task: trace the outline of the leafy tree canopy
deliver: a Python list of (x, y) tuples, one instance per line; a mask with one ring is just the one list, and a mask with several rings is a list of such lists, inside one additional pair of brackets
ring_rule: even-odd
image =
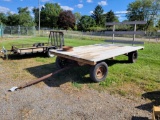
[(86, 15), (82, 16), (78, 25), (78, 29), (81, 30), (87, 31), (89, 28), (97, 26), (96, 25), (96, 23), (94, 19), (90, 16), (89, 16)]
[(118, 22), (119, 21), (118, 18), (117, 18), (112, 10), (110, 10), (110, 11), (106, 13), (106, 22)]
[(96, 7), (92, 14), (92, 17), (95, 19), (97, 27), (98, 26), (104, 26), (105, 22), (105, 19), (103, 14), (104, 10), (103, 10), (102, 6), (99, 5), (97, 6)]
[(18, 14), (19, 18), (19, 23), (18, 21), (19, 25), (26, 26), (33, 26), (34, 25), (33, 18), (32, 18), (28, 9), (28, 7), (24, 7), (26, 8), (18, 8), (18, 10), (19, 16)]
[[(57, 25), (58, 17), (60, 13), (62, 10), (60, 6), (59, 7), (58, 3), (53, 3), (55, 4), (51, 3), (47, 3), (43, 6), (45, 7), (42, 7), (40, 16), (41, 20), (40, 18), (41, 22), (41, 26), (46, 27), (48, 27), (52, 28), (53, 27), (57, 27)], [(34, 13), (36, 13), (37, 14), (37, 13), (36, 9)], [(37, 17), (39, 15), (34, 15)], [(37, 19), (39, 18), (34, 18)], [(34, 20), (37, 21), (39, 20)]]
[[(156, 17), (158, 14), (160, 10), (159, 7), (160, 9), (160, 1), (158, 0), (136, 0), (136, 1), (129, 4), (127, 10), (128, 11), (129, 11), (127, 15), (125, 16), (127, 17), (129, 21), (140, 21), (144, 20), (148, 22), (145, 27), (147, 29), (151, 26), (153, 21)], [(141, 26), (142, 28), (142, 25), (140, 25), (139, 24), (139, 29), (140, 27)]]
[(74, 15), (76, 20), (76, 24), (78, 24), (81, 17), (81, 14), (78, 12), (74, 13)]
[(75, 18), (74, 14), (70, 11), (62, 11), (59, 16), (58, 18), (58, 22), (56, 23), (58, 23), (58, 27), (61, 28), (68, 30), (70, 28), (72, 28), (73, 29), (75, 25)]
[(1, 23), (6, 24), (7, 20), (7, 16), (3, 13), (0, 13), (0, 25)]

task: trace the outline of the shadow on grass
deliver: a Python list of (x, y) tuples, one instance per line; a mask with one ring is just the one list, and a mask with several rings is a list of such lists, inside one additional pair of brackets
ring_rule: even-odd
[(118, 60), (112, 59), (109, 59), (105, 60), (105, 61), (109, 67), (110, 66), (111, 66), (115, 64), (129, 64), (131, 63), (127, 60)]
[(136, 108), (143, 110), (145, 110), (151, 112), (152, 112), (153, 105), (154, 106), (159, 106), (160, 104), (160, 91), (152, 91), (154, 92), (149, 92), (142, 94), (142, 96), (143, 98), (151, 100), (151, 102), (149, 103), (138, 106)]
[[(75, 66), (73, 67), (56, 74), (56, 75), (50, 77), (43, 81), (49, 86), (52, 87), (58, 87), (63, 84), (69, 82), (73, 82), (71, 83), (75, 82), (81, 84), (93, 83), (93, 82), (89, 76), (90, 68), (90, 66), (88, 65), (84, 66)], [(58, 70), (55, 65), (54, 63), (52, 64), (46, 64), (39, 66), (37, 66), (25, 69), (28, 71), (28, 72), (36, 77), (37, 77), (37, 79), (46, 75), (54, 72)], [(118, 63), (127, 63), (126, 59), (125, 61), (120, 60), (122, 61), (116, 60), (106, 60), (105, 62), (109, 65), (107, 66), (111, 66)]]
[[(59, 87), (59, 86), (68, 82), (74, 82), (82, 84), (90, 83), (92, 82), (90, 78), (86, 76), (89, 72), (89, 66), (84, 66), (80, 67), (77, 66), (70, 68), (54, 75), (55, 76), (52, 76), (44, 80), (44, 83), (48, 85), (50, 87)], [(46, 64), (39, 66), (28, 68), (26, 70), (33, 75), (38, 78), (42, 77), (46, 75), (56, 71), (58, 70), (55, 65), (54, 63), (52, 64)]]
[[(22, 55), (14, 54), (9, 54), (8, 56), (8, 60), (14, 60), (25, 59), (39, 57), (47, 57), (47, 54), (43, 53), (34, 53), (32, 54), (26, 54)], [(4, 60), (6, 60), (6, 57), (0, 57)]]

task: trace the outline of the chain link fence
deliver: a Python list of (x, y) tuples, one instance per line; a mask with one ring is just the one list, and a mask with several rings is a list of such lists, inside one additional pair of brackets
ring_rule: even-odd
[[(112, 35), (106, 34), (106, 31), (97, 31), (99, 32), (91, 31), (86, 31), (88, 32), (80, 31), (75, 31), (65, 30), (55, 29), (45, 28), (41, 28), (40, 32), (37, 30), (39, 29), (33, 26), (33, 27), (14, 26), (4, 26), (0, 25), (0, 37), (21, 37), (30, 36), (34, 37), (35, 36), (48, 37), (51, 30), (59, 31), (63, 31), (64, 33), (64, 37), (66, 38), (70, 38), (89, 39), (106, 39), (112, 39)], [(148, 31), (144, 34), (146, 35), (139, 36), (141, 35), (136, 35), (136, 38), (144, 38), (150, 41), (151, 40), (160, 41), (160, 32), (152, 32)], [(115, 35), (116, 39), (125, 39), (123, 38), (132, 39), (133, 37), (133, 35)]]
[(35, 36), (36, 35), (36, 31), (35, 27), (30, 27), (16, 26), (2, 26), (1, 24), (0, 29), (0, 33), (1, 31), (0, 36), (3, 37), (15, 37), (30, 36)]
[[(86, 39), (112, 39), (113, 34), (112, 36), (112, 34), (107, 34), (107, 31), (96, 31), (98, 32), (92, 31), (86, 31), (88, 32), (80, 31), (75, 31), (55, 29), (51, 29), (43, 28), (45, 29), (41, 29), (40, 34), (40, 36), (45, 37), (47, 37), (49, 34), (50, 30), (55, 30), (62, 31), (64, 33), (64, 37), (67, 38), (71, 38)], [(154, 32), (146, 31), (144, 35), (136, 35), (136, 39), (140, 40), (144, 40), (144, 39), (148, 41), (158, 41), (156, 42), (160, 41), (160, 32), (156, 31), (158, 32)], [(133, 39), (133, 35), (115, 35), (115, 39), (124, 39), (131, 40)]]

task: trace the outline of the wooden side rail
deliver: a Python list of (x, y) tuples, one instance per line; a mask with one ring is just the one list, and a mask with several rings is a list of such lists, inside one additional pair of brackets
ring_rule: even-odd
[(129, 25), (142, 24), (146, 24), (148, 22), (144, 21), (129, 21), (125, 22), (110, 22), (106, 23), (106, 27), (108, 25)]
[[(137, 25), (138, 24), (145, 24), (148, 22), (144, 21), (129, 21), (125, 22), (114, 22), (110, 23), (112, 22), (106, 23), (106, 26), (113, 26), (113, 27), (112, 31), (106, 31), (105, 34), (107, 35), (108, 33), (108, 35), (112, 34), (112, 39), (110, 42), (109, 40), (105, 42), (119, 43), (123, 43), (127, 44), (131, 43), (132, 45), (133, 47), (133, 45), (138, 43), (139, 44), (145, 44), (142, 42), (135, 42), (135, 36), (138, 35), (143, 35), (146, 33), (143, 31), (136, 31)], [(134, 25), (134, 30), (132, 31), (116, 31), (115, 28), (116, 28), (115, 25)], [(116, 34), (121, 35), (133, 35), (133, 41), (126, 41), (120, 40), (122, 41), (116, 40), (115, 42), (114, 38), (115, 40), (115, 36)]]
[(105, 34), (108, 35), (114, 34), (121, 35), (134, 35), (132, 34), (140, 35), (144, 35), (146, 33), (143, 31), (106, 31)]
[(140, 41), (134, 41), (120, 40), (105, 40), (105, 42), (112, 43), (113, 45), (113, 43), (126, 44), (131, 44), (144, 45), (144, 42)]

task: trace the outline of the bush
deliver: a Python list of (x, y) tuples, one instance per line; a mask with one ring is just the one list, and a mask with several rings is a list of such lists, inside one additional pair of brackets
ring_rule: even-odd
[(106, 29), (107, 28), (99, 27), (91, 27), (86, 30), (91, 31), (102, 31)]

